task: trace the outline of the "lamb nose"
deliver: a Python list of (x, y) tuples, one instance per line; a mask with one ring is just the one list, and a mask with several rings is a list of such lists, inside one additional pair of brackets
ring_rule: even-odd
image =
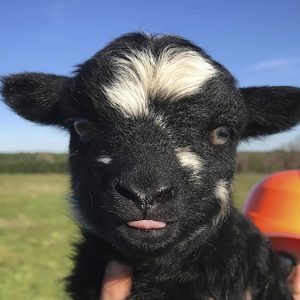
[(170, 200), (174, 197), (175, 191), (174, 193), (174, 188), (171, 186), (161, 186), (160, 188), (156, 190), (157, 191), (153, 194), (153, 198), (152, 196), (154, 202), (162, 203), (166, 202)]
[(131, 185), (121, 181), (116, 184), (115, 188), (119, 195), (120, 195), (124, 198), (126, 198), (135, 202), (140, 202), (143, 209), (151, 208), (151, 206), (155, 203), (163, 203), (168, 201), (172, 199), (174, 195), (174, 190), (172, 186), (168, 186), (166, 185), (160, 186), (152, 190), (145, 192), (141, 189), (135, 187)]
[(120, 181), (122, 182), (118, 182), (115, 186), (115, 188), (119, 195), (120, 195), (124, 198), (126, 198), (135, 201), (141, 201), (143, 197), (143, 195), (136, 189), (130, 185), (125, 183), (125, 182)]

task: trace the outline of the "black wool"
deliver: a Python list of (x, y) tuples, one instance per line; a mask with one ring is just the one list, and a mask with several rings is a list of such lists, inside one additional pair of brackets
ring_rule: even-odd
[(74, 268), (66, 281), (67, 292), (73, 300), (98, 300), (105, 267), (110, 260), (116, 260), (133, 267), (133, 287), (128, 299), (145, 300), (161, 299), (236, 300), (246, 299), (261, 300), (279, 300), (292, 299), (278, 265), (277, 259), (268, 242), (253, 224), (232, 206), (231, 195), (231, 184), (235, 167), (236, 147), (241, 140), (286, 130), (296, 125), (300, 120), (300, 89), (295, 87), (261, 87), (239, 88), (231, 74), (221, 65), (208, 56), (203, 50), (186, 40), (175, 36), (132, 33), (118, 38), (85, 62), (77, 67), (73, 77), (67, 77), (37, 73), (23, 73), (2, 78), (4, 101), (22, 117), (38, 123), (58, 126), (70, 132), (70, 162), (72, 191), (70, 203), (83, 237), (75, 246)]

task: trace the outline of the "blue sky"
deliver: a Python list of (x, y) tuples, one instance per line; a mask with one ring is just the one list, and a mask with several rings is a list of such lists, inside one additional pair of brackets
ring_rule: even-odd
[[(26, 71), (38, 71), (69, 75), (75, 65), (85, 60), (110, 41), (121, 34), (132, 31), (141, 30), (157, 33), (170, 33), (180, 35), (191, 40), (206, 50), (210, 55), (223, 64), (235, 75), (241, 86), (260, 85), (293, 85), (300, 86), (300, 0), (289, 0), (215, 1), (187, 0), (181, 1), (159, 0), (124, 0), (120, 1), (58, 0), (45, 1), (31, 0), (24, 1), (8, 0), (0, 0), (0, 75)], [(4, 105), (0, 102), (0, 152), (37, 151), (67, 151), (68, 135), (58, 129), (39, 126), (23, 120), (8, 110)], [(300, 126), (290, 132), (276, 135), (260, 142), (253, 142), (241, 146), (242, 150), (268, 150), (280, 147), (300, 137)]]

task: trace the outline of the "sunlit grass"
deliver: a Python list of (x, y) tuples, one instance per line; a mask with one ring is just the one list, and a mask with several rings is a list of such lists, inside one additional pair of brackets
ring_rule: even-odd
[(60, 175), (0, 175), (0, 295), (0, 299), (14, 300), (51, 299), (64, 299), (62, 279), (66, 276), (71, 266), (71, 261), (67, 258), (70, 254), (70, 243), (75, 232), (74, 225), (70, 219), (66, 201), (64, 199), (68, 192), (68, 181), (66, 176)]
[[(63, 290), (63, 279), (68, 273), (72, 265), (69, 256), (71, 252), (71, 242), (76, 238), (76, 229), (70, 218), (66, 198), (68, 191), (68, 177), (64, 175), (38, 175), (0, 175), (0, 299), (9, 300), (53, 300), (66, 299)], [(253, 174), (237, 175), (235, 182), (235, 203), (240, 208), (244, 199), (251, 186), (258, 180), (262, 178), (262, 175)]]

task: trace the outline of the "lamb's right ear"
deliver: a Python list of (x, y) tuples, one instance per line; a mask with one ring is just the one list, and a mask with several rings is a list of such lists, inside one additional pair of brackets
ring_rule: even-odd
[(63, 123), (62, 112), (62, 100), (65, 93), (70, 82), (71, 78), (62, 76), (58, 76), (50, 74), (36, 73), (22, 73), (1, 78), (2, 88), (2, 94), (4, 98), (4, 102), (14, 110), (18, 114), (26, 119), (43, 124), (52, 125), (60, 125)]

